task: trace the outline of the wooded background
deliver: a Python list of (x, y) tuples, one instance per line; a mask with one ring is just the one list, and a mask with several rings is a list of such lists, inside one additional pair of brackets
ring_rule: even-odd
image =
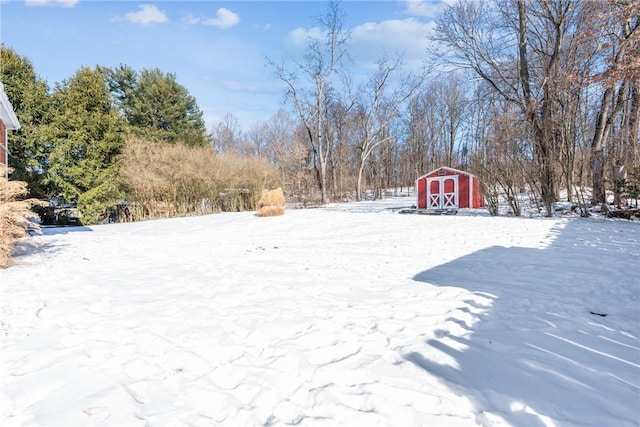
[(605, 203), (607, 190), (613, 192), (615, 206), (640, 197), (640, 4), (630, 0), (577, 1), (571, 0), (536, 1), (532, 0), (464, 1), (446, 7), (439, 17), (421, 70), (408, 70), (400, 53), (379, 58), (372, 74), (355, 79), (349, 58), (350, 32), (344, 28), (340, 2), (328, 2), (325, 15), (318, 20), (324, 30), (319, 38), (309, 40), (303, 57), (283, 64), (268, 58), (274, 84), (282, 87), (287, 103), (268, 120), (241, 130), (232, 112), (207, 131), (198, 103), (172, 73), (154, 69), (135, 70), (128, 66), (84, 68), (50, 88), (29, 60), (5, 45), (0, 48), (1, 79), (23, 128), (10, 135), (10, 166), (14, 168), (12, 179), (28, 182), (30, 196), (78, 207), (85, 223), (232, 210), (254, 209), (262, 189), (282, 187), (289, 201), (304, 205), (381, 196), (388, 189), (412, 186), (417, 177), (442, 165), (471, 171), (481, 179), (489, 206), (498, 194), (505, 196), (514, 214), (521, 213), (517, 195), (527, 190), (548, 216), (561, 188), (568, 190), (569, 200), (584, 206)]

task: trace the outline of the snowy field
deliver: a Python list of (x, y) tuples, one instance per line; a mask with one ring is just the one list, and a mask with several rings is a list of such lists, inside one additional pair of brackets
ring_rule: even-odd
[(462, 212), (455, 216), (402, 215), (390, 208), (411, 205), (406, 198), (290, 211), (281, 217), (259, 218), (250, 212), (79, 228), (51, 229), (32, 239), (39, 247), (23, 248), (16, 265), (0, 272), (0, 426), (252, 426), (275, 425), (328, 426), (640, 426), (640, 224), (596, 218), (507, 218)]

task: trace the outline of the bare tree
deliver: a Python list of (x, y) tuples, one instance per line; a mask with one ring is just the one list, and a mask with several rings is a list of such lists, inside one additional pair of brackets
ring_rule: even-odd
[[(583, 190), (584, 164), (580, 164), (578, 156), (585, 153), (588, 142), (587, 138), (588, 120), (585, 113), (589, 111), (592, 104), (588, 91), (590, 73), (595, 61), (597, 46), (581, 37), (587, 30), (583, 16), (589, 12), (585, 9), (580, 9), (578, 16), (574, 21), (576, 37), (569, 39), (561, 53), (561, 60), (564, 70), (564, 77), (556, 82), (555, 98), (556, 108), (554, 124), (555, 129), (554, 136), (560, 173), (559, 181), (563, 183), (567, 190), (567, 198), (569, 202), (574, 201), (574, 195), (580, 195), (579, 202), (584, 203)], [(587, 215), (588, 211), (584, 205), (581, 213)], [(580, 188), (576, 187), (576, 182), (580, 182)]]
[(309, 191), (308, 180), (309, 176), (308, 151), (304, 133), (300, 136), (296, 122), (291, 115), (281, 109), (268, 120), (260, 126), (260, 135), (254, 137), (262, 141), (262, 156), (267, 158), (272, 165), (276, 167), (279, 173), (285, 195), (293, 201), (304, 202)]
[(461, 160), (458, 155), (466, 150), (465, 156), (469, 156), (472, 149), (471, 137), (465, 147), (461, 146), (462, 138), (462, 128), (469, 127), (469, 123), (472, 104), (467, 94), (468, 89), (460, 74), (451, 72), (436, 77), (423, 86), (419, 94), (412, 97), (405, 113), (407, 138), (405, 142), (411, 160), (414, 177), (440, 166), (459, 167)]
[(345, 186), (345, 178), (348, 179), (350, 174), (349, 169), (349, 151), (353, 137), (353, 131), (354, 125), (351, 112), (353, 107), (353, 103), (347, 105), (334, 97), (334, 100), (328, 104), (327, 115), (327, 125), (325, 134), (329, 142), (331, 140), (331, 148), (329, 152), (329, 162), (331, 167), (332, 177), (332, 198), (345, 198), (347, 189), (351, 190), (353, 188)]
[[(294, 109), (306, 130), (321, 193), (321, 203), (326, 203), (328, 199), (327, 192), (327, 169), (332, 141), (326, 136), (327, 124), (326, 111), (329, 92), (341, 65), (347, 56), (347, 43), (351, 34), (343, 29), (344, 16), (339, 1), (330, 1), (326, 15), (318, 21), (322, 30), (322, 37), (310, 37), (307, 41), (306, 51), (303, 62), (296, 62), (295, 71), (290, 71), (283, 65), (267, 60), (275, 72), (275, 76), (285, 84), (287, 97), (293, 104)], [(305, 89), (310, 85), (311, 90)]]
[(467, 112), (469, 103), (466, 97), (465, 84), (457, 74), (453, 74), (442, 81), (442, 97), (440, 102), (442, 105), (444, 130), (443, 134), (446, 146), (446, 165), (450, 167), (455, 167), (455, 162), (454, 153), (458, 140), (460, 128), (464, 122)]
[(235, 151), (241, 139), (241, 130), (236, 117), (232, 114), (229, 113), (213, 127), (211, 135), (212, 145), (216, 153), (222, 153)]
[(449, 55), (438, 52), (449, 64), (473, 70), (477, 76), (488, 83), (502, 98), (518, 107), (528, 125), (538, 167), (542, 198), (547, 211), (547, 215), (551, 215), (551, 205), (556, 199), (556, 175), (554, 171), (555, 152), (553, 144), (555, 112), (557, 106), (553, 95), (561, 75), (560, 59), (562, 50), (571, 34), (573, 21), (578, 5), (573, 0), (542, 0), (497, 2), (495, 10), (482, 2), (464, 0), (454, 5), (446, 8), (439, 20), (434, 39), (453, 53)]
[(606, 2), (591, 2), (585, 18), (591, 24), (590, 33), (599, 45), (602, 62), (606, 67), (595, 74), (594, 80), (602, 83), (603, 87), (600, 104), (596, 117), (591, 146), (592, 155), (591, 162), (593, 190), (592, 203), (606, 203), (605, 184), (605, 158), (604, 154), (606, 143), (610, 136), (611, 127), (618, 115), (622, 113), (626, 105), (631, 109), (627, 142), (631, 146), (638, 144), (638, 98), (633, 92), (637, 93), (637, 82), (640, 76), (640, 5), (636, 2), (611, 0)]
[(249, 130), (246, 134), (247, 146), (248, 154), (252, 154), (260, 157), (264, 157), (268, 158), (267, 147), (269, 142), (267, 138), (268, 136), (269, 125), (265, 122), (256, 122)]
[(407, 129), (407, 136), (405, 142), (405, 155), (409, 164), (409, 168), (414, 179), (418, 177), (427, 170), (427, 159), (425, 119), (425, 107), (422, 96), (416, 95), (411, 100), (408, 107), (405, 126)]
[(393, 79), (396, 73), (401, 73), (402, 59), (399, 55), (393, 60), (383, 57), (377, 61), (377, 69), (370, 77), (360, 91), (358, 112), (356, 116), (359, 127), (359, 139), (357, 146), (359, 157), (359, 162), (356, 194), (357, 200), (361, 200), (363, 172), (368, 160), (375, 149), (392, 141), (395, 134), (389, 132), (389, 128), (393, 120), (398, 118), (406, 102), (418, 89), (424, 80), (422, 75), (416, 76), (409, 74), (402, 76), (395, 83)]

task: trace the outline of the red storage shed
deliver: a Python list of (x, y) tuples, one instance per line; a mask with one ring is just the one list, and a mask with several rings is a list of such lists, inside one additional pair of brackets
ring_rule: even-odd
[(418, 196), (417, 205), (417, 209), (446, 209), (479, 208), (484, 207), (484, 200), (478, 179), (473, 175), (467, 172), (447, 167), (441, 167), (418, 178), (416, 184)]

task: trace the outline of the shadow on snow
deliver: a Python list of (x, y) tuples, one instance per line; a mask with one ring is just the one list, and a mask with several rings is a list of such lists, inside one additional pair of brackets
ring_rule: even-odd
[[(44, 241), (38, 238), (38, 234), (35, 234), (30, 238), (19, 239), (16, 243), (13, 253), (13, 256), (17, 259), (39, 253), (43, 253), (54, 254), (60, 251), (63, 247), (68, 245), (58, 242)], [(70, 226), (66, 227), (41, 227), (41, 236), (46, 236), (57, 235), (80, 232), (89, 232), (93, 229), (83, 226)]]
[(92, 231), (92, 229), (88, 227), (84, 226), (68, 226), (64, 227), (42, 227), (41, 231), (43, 235), (52, 235), (65, 234), (79, 232), (85, 232)]
[(543, 249), (516, 247), (491, 247), (417, 274), (415, 280), (439, 286), (461, 287), (473, 292), (474, 298), (467, 300), (462, 310), (471, 322), (455, 316), (447, 320), (459, 324), (465, 333), (453, 335), (437, 330), (434, 339), (427, 340), (428, 351), (404, 354), (406, 360), (439, 377), (459, 394), (467, 396), (475, 406), (476, 422), (489, 425), (499, 419), (515, 426), (608, 425), (614, 420), (618, 426), (640, 425), (640, 320), (637, 308), (640, 304), (640, 288), (638, 264), (640, 257), (640, 226), (624, 222), (576, 219), (567, 222), (563, 229), (554, 230), (551, 243)]

